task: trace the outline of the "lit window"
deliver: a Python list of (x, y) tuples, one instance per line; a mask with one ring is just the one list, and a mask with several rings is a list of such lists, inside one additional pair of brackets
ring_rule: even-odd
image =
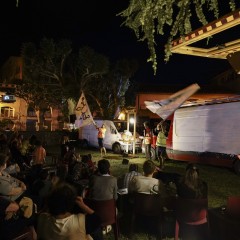
[(10, 117), (14, 117), (14, 109), (10, 107), (1, 107), (1, 117), (10, 118)]

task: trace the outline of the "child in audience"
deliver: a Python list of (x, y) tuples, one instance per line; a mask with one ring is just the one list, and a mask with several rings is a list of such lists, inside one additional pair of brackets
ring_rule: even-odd
[[(84, 240), (88, 240), (92, 239), (97, 240), (102, 240), (103, 238), (100, 224), (100, 220), (93, 210), (86, 205), (81, 197), (77, 196), (76, 191), (73, 187), (65, 183), (61, 183), (53, 189), (48, 197), (47, 203), (47, 207), (48, 211), (40, 214), (38, 220), (37, 231), (38, 239), (45, 240), (53, 239)], [(76, 203), (83, 213), (73, 214)]]

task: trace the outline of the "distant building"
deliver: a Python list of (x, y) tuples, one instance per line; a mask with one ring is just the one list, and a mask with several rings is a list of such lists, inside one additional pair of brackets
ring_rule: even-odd
[[(7, 120), (14, 123), (6, 126), (5, 128), (19, 130), (38, 130), (38, 113), (34, 109), (30, 107), (24, 99), (14, 96), (14, 90), (16, 86), (22, 79), (22, 61), (21, 57), (10, 57), (3, 65), (0, 70), (0, 121)], [(63, 126), (59, 124), (58, 118), (63, 115), (61, 113), (58, 109), (49, 108), (45, 113), (44, 118), (45, 116), (44, 126), (46, 130), (54, 131), (62, 128)], [(4, 101), (3, 96), (6, 95), (13, 96), (15, 101)]]

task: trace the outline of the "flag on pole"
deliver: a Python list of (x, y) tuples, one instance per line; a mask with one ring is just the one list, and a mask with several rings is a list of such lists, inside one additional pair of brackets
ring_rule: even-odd
[(76, 127), (82, 127), (94, 123), (94, 121), (90, 110), (86, 99), (84, 94), (83, 91), (80, 97), (77, 105), (75, 109), (76, 119), (75, 123)]
[(200, 89), (199, 85), (197, 84), (193, 84), (184, 89), (179, 91), (176, 93), (172, 95), (167, 99), (162, 100), (158, 101), (145, 101), (145, 104), (148, 109), (154, 113), (155, 113), (160, 116), (163, 120), (165, 120), (177, 109), (192, 95), (198, 90)]

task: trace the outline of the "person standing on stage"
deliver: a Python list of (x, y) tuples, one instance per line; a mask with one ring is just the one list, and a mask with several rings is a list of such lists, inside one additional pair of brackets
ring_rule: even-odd
[(101, 127), (99, 127), (96, 125), (95, 124), (97, 131), (98, 129), (98, 136), (97, 134), (98, 139), (98, 143), (101, 155), (101, 156), (106, 155), (106, 148), (104, 146), (104, 141), (106, 130), (106, 128), (104, 124), (103, 123)]

